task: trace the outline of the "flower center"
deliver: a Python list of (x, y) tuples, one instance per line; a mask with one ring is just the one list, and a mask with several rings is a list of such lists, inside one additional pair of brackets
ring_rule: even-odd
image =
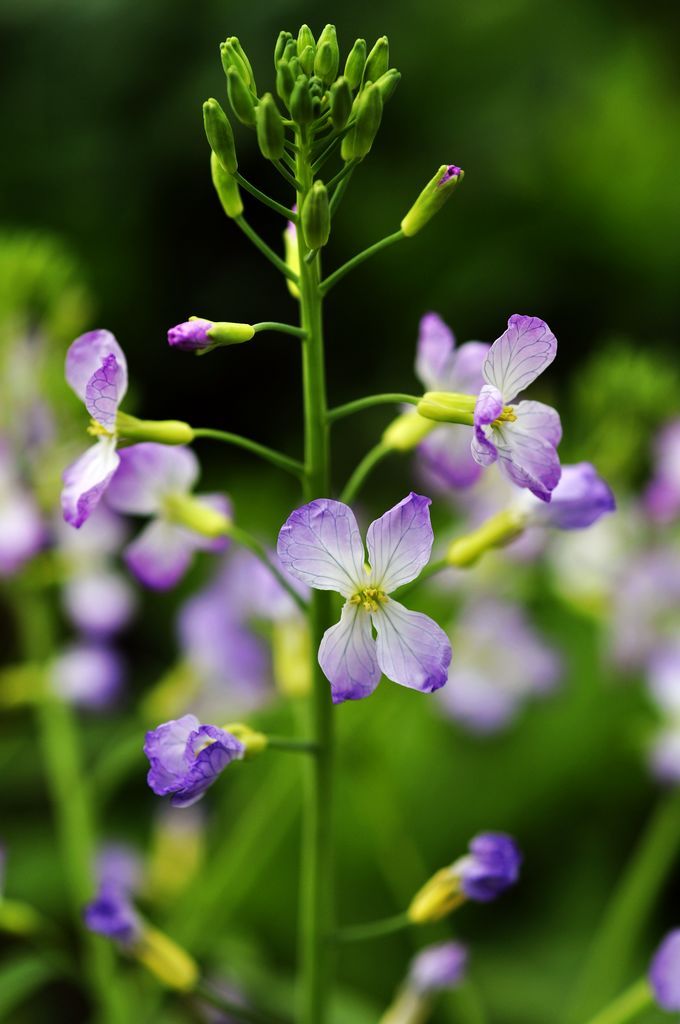
[(517, 416), (512, 406), (505, 406), (499, 417), (491, 423), (491, 427), (496, 427), (504, 422), (514, 422), (517, 420)]
[(349, 603), (355, 605), (360, 605), (366, 612), (377, 612), (382, 604), (388, 600), (387, 594), (379, 588), (374, 586), (370, 586), (361, 589), (350, 598)]
[(87, 429), (88, 434), (97, 437), (103, 436), (104, 437), (115, 437), (114, 432), (108, 429), (96, 420), (91, 419), (90, 424)]

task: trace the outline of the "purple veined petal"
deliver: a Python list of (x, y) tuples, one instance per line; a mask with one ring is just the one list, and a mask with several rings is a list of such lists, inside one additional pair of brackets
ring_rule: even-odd
[(664, 1010), (671, 1013), (680, 1011), (680, 927), (668, 933), (654, 955), (649, 972), (649, 981), (657, 1003)]
[(332, 699), (335, 704), (350, 700), (357, 700), (369, 696), (376, 688), (382, 675), (378, 665), (375, 641), (373, 637), (370, 616), (360, 605), (347, 602), (344, 606), (338, 623), (326, 630), (319, 649), (318, 658), (320, 666), (331, 684)]
[(178, 777), (183, 775), (187, 767), (186, 748), (190, 736), (200, 728), (200, 721), (194, 714), (186, 714), (180, 718), (160, 725), (155, 729), (147, 732), (143, 750), (150, 763), (150, 767), (147, 780), (149, 785), (157, 795), (165, 795), (176, 781)]
[(102, 710), (112, 706), (120, 695), (123, 682), (123, 666), (119, 655), (114, 651), (101, 645), (87, 644), (75, 644), (67, 649), (55, 659), (51, 667), (50, 678), (54, 692), (64, 700), (79, 706), (92, 710)]
[(151, 589), (161, 591), (173, 588), (181, 579), (190, 566), (195, 549), (194, 536), (184, 529), (159, 519), (150, 522), (124, 551), (124, 560), (130, 570), (139, 581)]
[(41, 519), (35, 502), (30, 494), (19, 487), (14, 487), (3, 494), (0, 490), (0, 577), (12, 576), (43, 547), (47, 540), (47, 532)]
[(432, 390), (444, 390), (469, 394), (478, 394), (484, 385), (483, 369), (484, 363), (490, 349), (490, 344), (474, 341), (469, 341), (460, 346), (454, 353), (437, 388)]
[(66, 469), (63, 475), (63, 487), (61, 497), (62, 510), (65, 521), (78, 528), (87, 520), (97, 506), (118, 468), (120, 459), (116, 451), (114, 438), (102, 437), (74, 463)]
[(450, 329), (438, 314), (431, 312), (424, 315), (420, 320), (415, 367), (416, 375), (426, 390), (441, 390), (441, 382), (448, 372), (452, 354), (455, 348), (455, 337)]
[[(233, 509), (231, 501), (226, 495), (218, 493), (195, 495), (196, 500), (200, 503), (228, 518), (232, 519)], [(193, 545), (196, 550), (214, 553), (225, 552), (230, 545), (230, 541), (227, 536), (213, 537), (208, 537), (195, 533), (191, 533)]]
[(65, 373), (67, 382), (79, 398), (85, 403), (87, 386), (96, 372), (110, 355), (114, 356), (122, 376), (120, 382), (121, 391), (120, 400), (127, 390), (127, 365), (125, 355), (113, 334), (107, 330), (94, 330), (79, 336), (69, 347), (66, 357)]
[(104, 639), (114, 635), (123, 629), (131, 620), (137, 605), (135, 592), (127, 579), (112, 570), (95, 566), (92, 571), (79, 573), (67, 581), (62, 589), (62, 600), (64, 608), (73, 625), (81, 632), (94, 638)]
[(485, 384), (480, 391), (475, 405), (474, 414), (474, 423), (475, 427), (482, 427), (490, 424), (500, 416), (504, 408), (503, 396), (497, 388), (489, 384)]
[(471, 455), (469, 431), (464, 427), (455, 425), (437, 427), (418, 447), (417, 452), (419, 467), (423, 469), (427, 475), (426, 479), (441, 489), (462, 488), (469, 487), (479, 479), (481, 468)]
[(434, 692), (446, 683), (452, 655), (450, 642), (443, 630), (429, 616), (409, 610), (390, 597), (372, 617), (377, 636), (377, 652), (378, 664), (387, 678), (401, 685), (424, 692)]
[(507, 330), (492, 345), (485, 362), (483, 371), (485, 380), (497, 388), (502, 395), (504, 404), (512, 402), (516, 396), (533, 382), (552, 362), (556, 356), (557, 340), (545, 321), (535, 317), (514, 314), (509, 318)]
[(471, 454), (475, 462), (482, 467), (487, 467), (498, 461), (498, 452), (496, 446), (487, 436), (485, 432), (485, 428), (481, 426), (476, 426), (470, 446)]
[(546, 404), (535, 401), (522, 401), (512, 408), (516, 418), (513, 428), (528, 433), (540, 435), (552, 445), (557, 448), (562, 438), (562, 430), (560, 417), (556, 410)]
[(411, 492), (408, 496), (370, 525), (367, 534), (367, 545), (371, 571), (370, 578), (371, 584), (388, 593), (416, 578), (429, 560), (434, 539), (429, 510), (431, 499)]
[(575, 530), (587, 528), (600, 519), (604, 515), (616, 510), (616, 502), (612, 491), (590, 463), (583, 462), (578, 464), (562, 466), (560, 481), (552, 492), (550, 503), (536, 501), (530, 511), (531, 521), (563, 530)]
[(194, 715), (186, 715), (179, 719), (165, 723), (146, 734), (144, 752), (150, 763), (147, 781), (153, 792), (160, 796), (171, 795), (173, 806), (186, 807), (196, 802), (230, 762), (243, 757), (245, 749), (242, 743), (229, 733), (213, 725), (202, 725)]
[(91, 417), (100, 424), (110, 430), (115, 430), (118, 408), (127, 390), (127, 369), (119, 363), (115, 355), (111, 353), (104, 360), (87, 383), (85, 394), (85, 406)]
[(180, 323), (168, 330), (167, 335), (168, 343), (171, 347), (186, 351), (193, 351), (203, 349), (213, 344), (207, 333), (214, 325), (213, 321), (197, 317), (191, 320)]
[(368, 579), (364, 566), (364, 549), (356, 519), (351, 509), (341, 502), (322, 498), (296, 509), (289, 517), (279, 533), (277, 553), (287, 571), (307, 585), (316, 589), (336, 591), (349, 598), (368, 583)]
[(123, 449), (120, 453), (120, 468), (107, 494), (107, 503), (117, 511), (129, 514), (152, 515), (161, 509), (164, 497), (171, 494), (182, 494), (190, 492), (197, 480), (200, 472), (198, 461), (192, 449), (181, 446), (170, 446), (149, 442), (145, 442)]
[(551, 500), (551, 493), (559, 483), (561, 472), (559, 457), (553, 444), (539, 434), (530, 433), (518, 427), (518, 423), (506, 422), (493, 428), (494, 440), (500, 462), (500, 467), (517, 486), (527, 488), (538, 498), (546, 502)]

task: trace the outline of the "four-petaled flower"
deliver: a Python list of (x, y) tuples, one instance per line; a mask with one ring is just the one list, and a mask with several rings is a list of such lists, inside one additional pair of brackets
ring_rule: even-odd
[(70, 345), (66, 358), (66, 381), (83, 402), (93, 421), (92, 432), (97, 435), (97, 442), (63, 473), (62, 508), (65, 520), (75, 527), (80, 527), (94, 510), (111, 481), (119, 465), (119, 457), (117, 451), (116, 420), (119, 406), (127, 391), (128, 375), (125, 356), (113, 334), (106, 330), (95, 330), (82, 335)]
[(529, 490), (543, 501), (548, 501), (560, 478), (560, 464), (556, 449), (562, 435), (559, 415), (554, 409), (537, 401), (523, 401), (516, 405), (511, 404), (516, 396), (533, 382), (555, 358), (557, 343), (554, 335), (546, 323), (538, 318), (514, 314), (509, 318), (507, 331), (491, 346), (483, 367), (484, 385), (479, 393), (474, 412), (473, 458), (481, 465), (486, 467), (499, 459), (501, 468), (514, 483)]
[(219, 727), (208, 724), (201, 724), (196, 716), (188, 714), (180, 718), (163, 724), (146, 733), (144, 752), (151, 764), (146, 779), (154, 793), (161, 796), (172, 795), (171, 803), (177, 807), (187, 807), (199, 800), (228, 764), (235, 760), (244, 758), (245, 746), (232, 735)]
[(325, 631), (318, 654), (319, 664), (330, 682), (334, 703), (364, 698), (374, 691), (382, 673), (396, 683), (428, 693), (445, 685), (452, 649), (444, 631), (429, 616), (408, 610), (388, 594), (416, 578), (429, 560), (433, 539), (429, 511), (430, 499), (412, 493), (368, 527), (367, 542), (369, 567), (355, 516), (346, 504), (328, 499), (318, 499), (294, 511), (279, 532), (278, 553), (282, 563), (291, 574), (315, 589), (336, 591), (346, 598), (339, 623)]

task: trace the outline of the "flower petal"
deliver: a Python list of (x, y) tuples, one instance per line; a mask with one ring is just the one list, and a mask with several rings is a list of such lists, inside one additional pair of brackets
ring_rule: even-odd
[(443, 630), (429, 616), (409, 610), (393, 599), (389, 599), (372, 617), (377, 634), (377, 653), (378, 663), (384, 674), (395, 683), (425, 692), (434, 692), (446, 683), (452, 655), (450, 642)]
[(66, 612), (77, 629), (90, 636), (101, 638), (111, 636), (123, 629), (131, 619), (136, 606), (136, 596), (129, 579), (114, 571), (95, 565), (91, 571), (77, 573), (62, 586), (62, 601)]
[(415, 369), (416, 375), (427, 390), (442, 390), (441, 385), (455, 348), (455, 339), (453, 333), (438, 314), (432, 312), (424, 315), (420, 320)]
[(81, 335), (69, 347), (66, 358), (65, 374), (67, 382), (79, 398), (85, 403), (87, 386), (96, 372), (110, 355), (114, 355), (121, 374), (121, 400), (127, 389), (127, 365), (125, 355), (113, 334), (107, 330), (95, 330)]
[(169, 590), (178, 583), (189, 567), (195, 548), (194, 538), (188, 531), (159, 519), (150, 522), (124, 551), (124, 559), (131, 572), (146, 586), (155, 590)]
[(347, 505), (330, 499), (318, 499), (293, 511), (281, 529), (277, 545), (278, 556), (288, 572), (315, 589), (339, 591), (344, 597), (350, 597), (362, 586), (366, 585), (367, 577), (364, 567), (364, 550), (355, 516)]
[(500, 391), (506, 404), (510, 402), (540, 375), (555, 358), (557, 345), (556, 338), (546, 323), (539, 318), (515, 314), (509, 318), (507, 330), (492, 345), (485, 362), (483, 371), (485, 380)]
[(472, 458), (480, 465), (488, 466), (497, 460), (498, 455), (490, 433), (485, 429), (501, 415), (504, 407), (503, 399), (499, 390), (491, 385), (485, 384), (480, 391), (474, 409), (474, 433), (471, 445)]
[(449, 362), (449, 367), (441, 382), (444, 390), (472, 394), (478, 394), (484, 384), (483, 369), (484, 363), (490, 349), (490, 344), (474, 341), (469, 341), (460, 346), (454, 353)]
[(151, 442), (145, 442), (123, 449), (120, 453), (120, 467), (107, 495), (107, 501), (117, 511), (129, 514), (152, 515), (160, 510), (164, 496), (175, 493), (188, 493), (199, 477), (199, 463), (191, 448), (162, 445)]
[(339, 622), (325, 632), (318, 653), (319, 664), (331, 684), (333, 703), (340, 703), (346, 700), (356, 700), (369, 696), (378, 685), (381, 675), (376, 653), (376, 644), (373, 637), (370, 616), (360, 605), (348, 603), (344, 605)]
[(512, 408), (516, 418), (514, 429), (539, 434), (556, 448), (562, 439), (562, 430), (560, 417), (556, 410), (546, 404), (535, 401), (522, 401)]
[(115, 438), (104, 437), (91, 447), (74, 463), (66, 469), (63, 475), (64, 486), (61, 495), (61, 502), (64, 519), (74, 527), (80, 527), (93, 512), (110, 483), (119, 465), (120, 459), (115, 448)]
[(519, 486), (528, 488), (534, 495), (544, 501), (550, 501), (551, 493), (558, 484), (561, 473), (560, 461), (555, 446), (542, 436), (522, 430), (516, 423), (508, 422), (494, 429), (494, 439), (500, 462), (500, 467), (513, 482)]
[(94, 710), (100, 710), (111, 706), (120, 694), (123, 682), (123, 666), (119, 655), (114, 651), (101, 645), (81, 643), (70, 646), (57, 657), (51, 667), (50, 680), (55, 692), (63, 699), (77, 705)]
[(479, 466), (471, 455), (469, 433), (467, 429), (454, 425), (446, 425), (437, 428), (417, 447), (419, 461), (432, 483), (440, 488), (461, 488), (470, 486), (478, 479), (481, 471)]
[(85, 400), (85, 406), (93, 419), (108, 429), (115, 429), (118, 407), (124, 396), (127, 389), (127, 371), (118, 361), (115, 355), (111, 353), (105, 357), (101, 365), (94, 373), (86, 385)]
[(370, 525), (367, 534), (367, 543), (371, 572), (371, 582), (387, 593), (416, 578), (429, 560), (434, 539), (429, 510), (431, 499), (411, 492), (408, 496)]

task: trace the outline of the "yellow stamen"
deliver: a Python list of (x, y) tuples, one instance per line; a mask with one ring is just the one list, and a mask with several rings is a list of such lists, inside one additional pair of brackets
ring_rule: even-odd
[(514, 410), (511, 406), (506, 406), (498, 418), (492, 422), (491, 426), (494, 427), (506, 422), (514, 422), (517, 420), (517, 416)]
[(366, 612), (377, 612), (382, 604), (388, 600), (387, 593), (374, 586), (369, 586), (359, 591), (351, 597), (349, 603), (355, 605), (360, 605)]
[(108, 429), (94, 419), (91, 419), (90, 424), (87, 429), (87, 431), (91, 436), (100, 437), (98, 436), (109, 437), (115, 437), (114, 432)]

